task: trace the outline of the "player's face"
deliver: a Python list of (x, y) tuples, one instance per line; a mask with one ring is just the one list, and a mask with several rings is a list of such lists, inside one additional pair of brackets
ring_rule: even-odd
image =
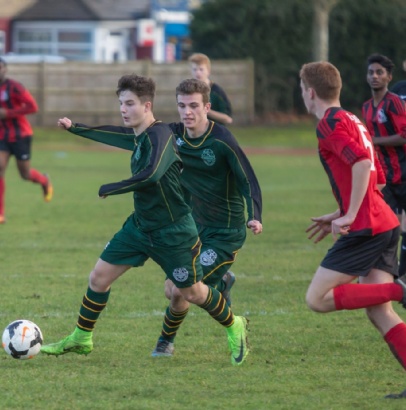
[(136, 128), (143, 124), (146, 117), (146, 113), (148, 112), (148, 106), (150, 107), (151, 102), (142, 103), (137, 95), (130, 91), (126, 90), (121, 92), (119, 96), (120, 110), (123, 119), (124, 125), (129, 127)]
[(387, 88), (389, 83), (392, 79), (392, 75), (388, 73), (385, 67), (384, 67), (378, 63), (373, 63), (368, 66), (367, 75), (367, 81), (369, 85), (373, 91), (378, 91), (383, 90)]
[(313, 91), (310, 87), (306, 89), (306, 88), (302, 80), (301, 80), (300, 84), (302, 93), (302, 97), (307, 110), (309, 114), (314, 114), (314, 107), (313, 100), (312, 95), (313, 97)]
[(199, 65), (195, 63), (192, 63), (191, 67), (193, 79), (194, 78), (204, 82), (208, 82), (209, 77), (210, 73), (208, 68), (206, 64)]
[(177, 102), (178, 110), (181, 120), (184, 124), (186, 129), (196, 135), (194, 136), (198, 136), (204, 133), (207, 127), (207, 121), (208, 123), (207, 115), (210, 108), (210, 103), (203, 104), (203, 95), (199, 93), (195, 93), (190, 95), (177, 95)]

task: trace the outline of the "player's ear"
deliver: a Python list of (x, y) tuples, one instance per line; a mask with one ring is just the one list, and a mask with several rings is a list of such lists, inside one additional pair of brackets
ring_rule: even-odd
[(144, 112), (147, 112), (152, 110), (152, 102), (150, 101), (146, 101), (144, 107)]
[(316, 93), (314, 89), (310, 87), (309, 86), (310, 95), (311, 99), (314, 99), (316, 97)]

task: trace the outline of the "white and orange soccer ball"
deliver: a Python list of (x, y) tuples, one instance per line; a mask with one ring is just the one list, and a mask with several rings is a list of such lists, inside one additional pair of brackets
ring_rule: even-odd
[(12, 322), (5, 328), (2, 337), (2, 345), (7, 354), (16, 359), (30, 359), (39, 353), (43, 342), (43, 337), (40, 328), (34, 323), (28, 320), (21, 319)]

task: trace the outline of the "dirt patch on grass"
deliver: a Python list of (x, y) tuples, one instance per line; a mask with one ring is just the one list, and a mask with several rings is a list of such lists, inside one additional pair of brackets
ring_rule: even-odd
[(243, 147), (244, 152), (248, 155), (265, 155), (288, 156), (308, 156), (317, 154), (317, 150), (313, 148), (302, 148), (280, 147)]

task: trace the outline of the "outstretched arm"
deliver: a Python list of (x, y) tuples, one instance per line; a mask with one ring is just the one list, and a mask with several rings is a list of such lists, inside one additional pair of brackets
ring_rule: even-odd
[(108, 125), (93, 127), (78, 123), (74, 124), (68, 117), (64, 117), (59, 119), (57, 123), (58, 127), (65, 129), (74, 134), (94, 141), (131, 151), (134, 149), (134, 132), (132, 128)]

